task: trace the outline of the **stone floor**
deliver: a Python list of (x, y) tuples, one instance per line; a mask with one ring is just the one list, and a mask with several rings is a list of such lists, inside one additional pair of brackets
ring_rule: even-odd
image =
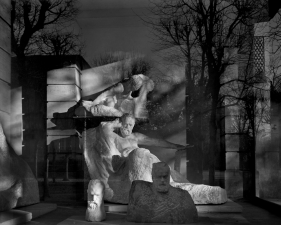
[(278, 217), (277, 215), (271, 213), (265, 209), (258, 207), (252, 204), (245, 200), (241, 199), (239, 200), (237, 200), (236, 203), (237, 203), (243, 207), (243, 209), (242, 216), (248, 220), (250, 224), (257, 225), (281, 225), (281, 212)]
[[(242, 225), (246, 224), (261, 225), (281, 225), (281, 213), (279, 217), (273, 214), (262, 208), (260, 208), (243, 199), (234, 201), (242, 206), (243, 210), (242, 214), (236, 213), (199, 213), (200, 222), (196, 225), (232, 225), (237, 224)], [(85, 224), (135, 224), (125, 222), (125, 214), (115, 213), (108, 214), (107, 220), (103, 223), (91, 223), (84, 221), (85, 206), (77, 206), (58, 206), (56, 210), (48, 214), (44, 215), (29, 222), (24, 224), (29, 225), (53, 225), (60, 224), (58, 225)]]

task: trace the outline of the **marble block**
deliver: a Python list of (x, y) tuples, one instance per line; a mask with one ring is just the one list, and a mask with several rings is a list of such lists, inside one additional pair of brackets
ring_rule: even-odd
[[(1, 31), (0, 40), (0, 48), (1, 48), (7, 52), (10, 53), (11, 51), (11, 31), (10, 27), (4, 20), (0, 19), (0, 27)], [(2, 6), (2, 2), (1, 0), (1, 4)]]
[(78, 86), (79, 87), (81, 87), (80, 80), (81, 71), (80, 71), (76, 65), (71, 65), (65, 68), (48, 71), (47, 76), (47, 83), (48, 85), (53, 84), (57, 85), (58, 84), (74, 84)]
[(80, 88), (76, 85), (69, 85), (71, 84), (62, 85), (58, 84), (60, 85), (48, 85), (47, 88), (47, 101), (79, 101), (81, 98), (81, 92)]

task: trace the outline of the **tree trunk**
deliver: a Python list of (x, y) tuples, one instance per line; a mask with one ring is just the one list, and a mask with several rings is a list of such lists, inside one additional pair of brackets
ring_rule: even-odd
[(216, 102), (213, 98), (212, 100), (212, 104), (211, 115), (209, 124), (210, 130), (210, 139), (209, 158), (209, 185), (214, 185), (215, 181), (215, 166), (216, 142), (216, 135), (217, 131), (216, 122)]
[(209, 157), (209, 184), (211, 185), (215, 185), (215, 165), (216, 157), (217, 149), (216, 151), (217, 143), (217, 130), (218, 132), (217, 123), (217, 109), (219, 93), (219, 84), (219, 80), (215, 79), (212, 92), (211, 109), (211, 114), (209, 123), (210, 131), (209, 135), (210, 140)]

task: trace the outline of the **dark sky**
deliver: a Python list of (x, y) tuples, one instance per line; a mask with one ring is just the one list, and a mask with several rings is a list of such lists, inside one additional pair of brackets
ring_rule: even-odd
[(85, 40), (86, 47), (84, 56), (90, 64), (93, 57), (101, 54), (105, 52), (116, 51), (137, 52), (149, 54), (153, 48), (153, 42), (151, 33), (149, 29), (139, 17), (145, 14), (148, 14), (149, 0), (79, 0), (79, 2), (81, 9), (78, 19), (78, 23), (81, 29), (83, 39)]

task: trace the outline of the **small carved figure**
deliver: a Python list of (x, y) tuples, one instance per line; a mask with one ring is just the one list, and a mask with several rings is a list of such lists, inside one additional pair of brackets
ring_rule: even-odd
[(131, 188), (129, 196), (129, 201), (127, 217), (127, 221), (150, 223), (175, 223), (180, 224), (185, 223), (196, 222), (198, 219), (198, 215), (197, 210), (191, 197), (189, 193), (180, 189), (170, 186), (170, 168), (165, 162), (153, 163), (152, 173), (152, 177), (153, 183), (142, 181), (134, 181)]
[(104, 207), (104, 202), (103, 200), (105, 187), (103, 183), (99, 180), (91, 180), (89, 183), (87, 192), (88, 194), (88, 204), (86, 212), (86, 217), (85, 217), (87, 221), (96, 221), (96, 222), (105, 220), (106, 216), (106, 215)]

